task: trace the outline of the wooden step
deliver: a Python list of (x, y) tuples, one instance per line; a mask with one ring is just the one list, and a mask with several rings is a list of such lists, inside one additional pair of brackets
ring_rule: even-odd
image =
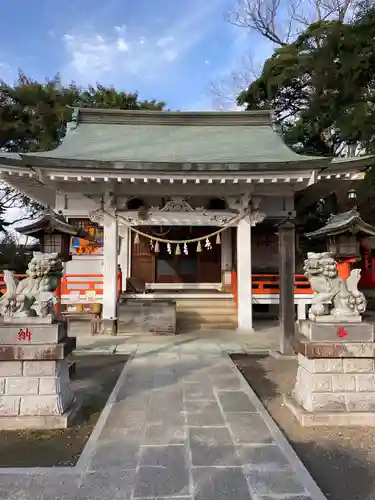
[(235, 303), (233, 299), (227, 298), (219, 299), (185, 299), (176, 301), (176, 314), (177, 328), (178, 332), (196, 331), (205, 330), (234, 330), (237, 326), (237, 313)]
[(186, 314), (184, 313), (178, 312), (176, 316), (178, 321), (183, 321), (181, 320), (188, 321), (186, 320), (192, 321), (196, 321), (194, 320), (201, 321), (212, 322), (227, 321), (231, 322), (237, 320), (237, 315), (233, 314), (227, 315), (229, 314), (222, 314), (218, 312), (214, 312), (210, 314), (205, 314), (200, 311), (190, 312)]
[(215, 313), (236, 314), (236, 308), (223, 307), (201, 306), (195, 306), (197, 307), (181, 308), (176, 308), (177, 313), (186, 314), (193, 313), (197, 311), (205, 312), (209, 314), (211, 313)]
[(235, 331), (238, 325), (226, 324), (209, 325), (205, 324), (197, 324), (195, 325), (177, 325), (177, 333), (179, 334), (200, 331), (209, 331), (211, 332), (220, 330), (221, 331)]
[(235, 302), (233, 301), (228, 301), (224, 300), (220, 301), (208, 300), (185, 300), (183, 301), (176, 301), (176, 306), (179, 307), (191, 307), (199, 305), (205, 306), (220, 307), (235, 307)]
[(185, 300), (187, 301), (178, 301), (176, 304), (176, 310), (178, 311), (193, 310), (197, 309), (202, 310), (215, 310), (236, 311), (236, 307), (234, 302), (224, 301), (191, 301)]

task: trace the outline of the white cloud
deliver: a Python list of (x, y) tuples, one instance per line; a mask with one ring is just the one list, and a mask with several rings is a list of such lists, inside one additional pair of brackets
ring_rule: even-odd
[(98, 80), (119, 77), (126, 75), (131, 75), (135, 76), (143, 74), (144, 77), (155, 75), (162, 64), (173, 62), (177, 56), (177, 52), (169, 48), (159, 47), (156, 42), (151, 40), (146, 44), (144, 39), (134, 39), (121, 36), (85, 36), (76, 35), (72, 36), (64, 36), (63, 39), (68, 56), (70, 60), (68, 66), (62, 73), (85, 84)]
[(17, 69), (16, 69), (6, 62), (4, 61), (0, 61), (0, 80), (10, 83), (16, 79), (17, 75)]
[(67, 63), (61, 72), (64, 78), (86, 84), (98, 81), (115, 84), (133, 77), (157, 81), (171, 77), (178, 72), (177, 64), (183, 64), (184, 57), (200, 42), (206, 37), (216, 22), (220, 21), (218, 13), (222, 12), (224, 0), (212, 0), (203, 4), (198, 0), (190, 0), (188, 10), (180, 9), (178, 18), (170, 22), (166, 29), (162, 24), (156, 29), (154, 23), (146, 24), (143, 33), (133, 31), (124, 25), (115, 25), (111, 32), (105, 33), (101, 30), (93, 29), (89, 32), (84, 32), (71, 30), (62, 37), (67, 59)]
[(117, 49), (121, 52), (125, 52), (129, 51), (129, 47), (127, 43), (125, 42), (124, 38), (120, 37), (117, 40)]
[(164, 47), (169, 45), (175, 42), (175, 38), (172, 36), (167, 36), (161, 38), (156, 41), (156, 45), (160, 47)]
[(124, 24), (120, 26), (114, 26), (114, 30), (118, 33), (120, 34), (124, 34), (126, 31), (126, 27)]

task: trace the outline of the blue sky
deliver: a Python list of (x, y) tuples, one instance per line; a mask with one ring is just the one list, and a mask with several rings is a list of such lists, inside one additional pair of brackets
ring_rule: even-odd
[[(227, 77), (233, 70), (240, 69), (243, 58), (255, 44), (255, 38), (242, 29), (233, 27), (224, 21), (224, 14), (232, 0), (68, 0), (64, 2), (53, 0), (3, 0), (0, 27), (0, 78), (13, 82), (19, 67), (28, 75), (40, 80), (59, 72), (66, 83), (73, 80), (82, 85), (98, 82), (131, 92), (138, 90), (141, 98), (163, 100), (170, 109), (212, 109), (212, 96), (208, 88), (210, 82), (218, 82)], [(260, 62), (270, 50), (256, 40), (257, 56)]]

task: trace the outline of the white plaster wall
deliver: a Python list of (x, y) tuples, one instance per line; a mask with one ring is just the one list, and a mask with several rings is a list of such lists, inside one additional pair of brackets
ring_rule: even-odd
[(57, 211), (61, 210), (65, 216), (72, 217), (88, 217), (90, 212), (98, 208), (98, 203), (91, 199), (86, 197), (81, 194), (75, 193), (66, 194), (56, 193), (56, 201), (55, 208)]
[(73, 256), (71, 261), (66, 263), (66, 274), (90, 274), (88, 275), (97, 274), (103, 274), (103, 257), (99, 257), (97, 256), (93, 257), (87, 256)]

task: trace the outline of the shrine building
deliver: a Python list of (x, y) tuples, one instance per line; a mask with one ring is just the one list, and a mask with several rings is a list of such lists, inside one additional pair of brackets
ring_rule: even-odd
[[(64, 302), (73, 304), (87, 301), (102, 302), (102, 316), (108, 332), (117, 324), (119, 299), (150, 300), (159, 297), (179, 300), (190, 299), (215, 302), (219, 314), (222, 304), (230, 302), (236, 318), (232, 326), (245, 333), (253, 330), (253, 306), (282, 302), (283, 282), (290, 283), (295, 271), (294, 197), (296, 192), (318, 183), (327, 184), (334, 190), (337, 183), (361, 178), (373, 159), (365, 157), (336, 161), (329, 158), (299, 155), (286, 146), (273, 126), (270, 111), (234, 112), (170, 112), (75, 108), (64, 139), (55, 150), (36, 153), (3, 153), (0, 157), (1, 177), (10, 185), (62, 215), (70, 226), (83, 227), (97, 243), (80, 238), (71, 230), (70, 260), (65, 265)], [(312, 295), (307, 282), (296, 277), (294, 283), (294, 302), (301, 318)], [(54, 238), (52, 233), (47, 251), (54, 251)], [(230, 320), (219, 319), (223, 328), (230, 328)], [(290, 307), (286, 296), (282, 307)]]

